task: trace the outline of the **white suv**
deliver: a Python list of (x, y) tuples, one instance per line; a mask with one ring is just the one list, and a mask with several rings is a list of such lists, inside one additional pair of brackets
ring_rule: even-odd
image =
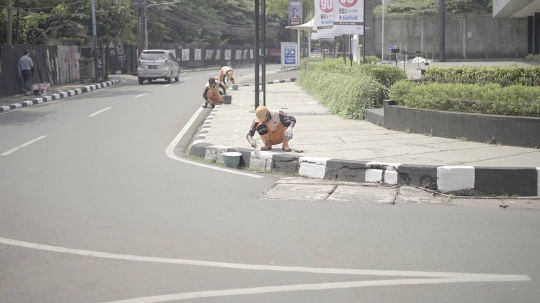
[(138, 78), (139, 84), (143, 84), (144, 80), (148, 80), (149, 83), (156, 79), (164, 79), (169, 83), (171, 83), (173, 77), (178, 82), (179, 80), (180, 68), (178, 63), (172, 52), (168, 50), (144, 50), (141, 54), (138, 61)]

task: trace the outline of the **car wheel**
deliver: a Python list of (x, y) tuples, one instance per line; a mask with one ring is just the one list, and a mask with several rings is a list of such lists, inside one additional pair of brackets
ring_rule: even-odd
[(176, 77), (175, 76), (175, 81), (178, 82), (179, 82), (179, 71)]
[(144, 81), (144, 78), (140, 78), (139, 76), (138, 81), (140, 85), (142, 85)]
[(170, 77), (167, 78), (167, 82), (168, 84), (172, 83), (172, 72), (170, 76)]
[(152, 79), (148, 79), (148, 82), (151, 83), (152, 83), (153, 80)]

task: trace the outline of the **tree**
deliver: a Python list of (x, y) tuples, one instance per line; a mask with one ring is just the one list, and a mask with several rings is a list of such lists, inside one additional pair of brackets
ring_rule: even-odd
[[(392, 0), (391, 2), (385, 5), (385, 15), (437, 15), (439, 12), (439, 0)], [(446, 0), (446, 12), (453, 14), (491, 14), (493, 7), (493, 0)], [(382, 15), (382, 6), (380, 5), (374, 9), (374, 14), (379, 16)]]

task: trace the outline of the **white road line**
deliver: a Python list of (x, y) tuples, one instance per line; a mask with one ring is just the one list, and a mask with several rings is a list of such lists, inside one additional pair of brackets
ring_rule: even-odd
[(92, 117), (101, 113), (110, 109), (112, 107), (107, 107), (109, 108), (106, 108), (90, 115), (88, 116), (91, 117)]
[(166, 84), (168, 85), (164, 85), (163, 87), (167, 87), (171, 84)]
[(203, 109), (204, 108), (200, 107), (194, 114), (177, 136), (176, 136), (167, 148), (166, 151), (167, 156), (175, 160), (186, 163), (215, 170), (241, 175), (249, 177), (258, 178), (262, 178), (262, 176), (256, 175), (251, 173), (247, 173), (236, 171), (231, 169), (227, 169), (210, 165), (208, 165), (193, 161), (184, 159), (179, 157), (174, 154), (174, 149), (178, 143), (182, 138), (198, 116)]
[(206, 291), (183, 293), (158, 296), (146, 297), (115, 301), (109, 301), (104, 303), (151, 303), (202, 298), (219, 297), (270, 293), (300, 291), (310, 291), (353, 288), (376, 286), (416, 285), (427, 284), (453, 283), (474, 282), (485, 282), (487, 281), (465, 278), (440, 278), (436, 279), (407, 279), (385, 280), (358, 281), (352, 282), (323, 283), (319, 284), (305, 284), (278, 286), (263, 287)]
[(47, 136), (42, 136), (35, 139), (21, 145), (2, 154), (0, 155), (5, 156), (6, 156), (20, 149), (38, 141), (46, 137)]
[(186, 80), (189, 80), (193, 78), (191, 77), (187, 78), (183, 78), (184, 82)]
[(148, 93), (143, 93), (145, 94), (141, 94), (134, 97), (137, 98), (145, 95)]
[(185, 299), (253, 294), (308, 290), (336, 289), (375, 286), (412, 285), (427, 284), (477, 282), (504, 282), (531, 281), (527, 275), (510, 275), (442, 272), (426, 272), (404, 271), (350, 269), (297, 267), (245, 264), (179, 259), (137, 256), (66, 248), (62, 247), (45, 245), (9, 239), (0, 237), (0, 243), (21, 247), (63, 253), (100, 258), (146, 262), (188, 265), (246, 270), (289, 272), (296, 272), (326, 274), (358, 275), (408, 277), (415, 277), (423, 279), (401, 279), (361, 281), (317, 284), (306, 284), (223, 290), (184, 293), (107, 302), (111, 303), (133, 303), (162, 302)]

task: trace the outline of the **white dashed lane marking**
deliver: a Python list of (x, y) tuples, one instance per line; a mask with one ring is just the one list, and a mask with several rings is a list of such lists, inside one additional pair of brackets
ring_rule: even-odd
[(106, 108), (90, 115), (88, 116), (91, 117), (95, 116), (101, 113), (110, 109), (112, 107), (107, 107), (109, 108)]
[(46, 137), (47, 136), (42, 136), (35, 139), (21, 145), (1, 154), (2, 156), (6, 156), (20, 149), (38, 141)]

